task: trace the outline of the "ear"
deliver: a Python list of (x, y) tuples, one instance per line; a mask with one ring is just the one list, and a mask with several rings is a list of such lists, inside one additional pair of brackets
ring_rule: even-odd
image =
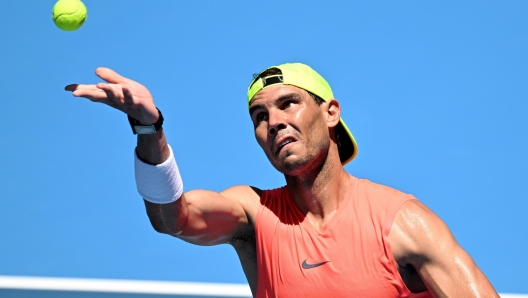
[(339, 102), (335, 99), (330, 99), (330, 100), (324, 103), (327, 120), (327, 123), (328, 127), (332, 128), (336, 126), (339, 122), (340, 118), (340, 106)]

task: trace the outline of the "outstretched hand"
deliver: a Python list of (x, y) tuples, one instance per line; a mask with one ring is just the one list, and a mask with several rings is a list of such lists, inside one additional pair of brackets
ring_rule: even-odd
[(111, 69), (101, 67), (96, 69), (96, 75), (108, 83), (100, 83), (95, 85), (91, 84), (71, 84), (65, 87), (65, 90), (72, 91), (73, 96), (86, 98), (94, 102), (98, 102), (106, 104), (127, 114), (141, 123), (147, 125), (154, 123), (158, 120), (159, 115), (151, 95), (147, 88), (140, 84), (127, 78), (123, 77)]

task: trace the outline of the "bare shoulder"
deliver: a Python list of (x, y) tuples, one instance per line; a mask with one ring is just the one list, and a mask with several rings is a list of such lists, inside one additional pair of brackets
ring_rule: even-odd
[(235, 200), (240, 203), (246, 214), (251, 221), (254, 222), (258, 209), (260, 202), (260, 197), (263, 191), (258, 188), (252, 186), (242, 185), (238, 185), (226, 189), (220, 192), (221, 195), (225, 197), (230, 199)]
[(499, 297), (492, 285), (470, 256), (457, 242), (448, 227), (438, 216), (422, 203), (416, 200), (411, 200), (404, 203), (396, 215), (389, 234), (389, 241), (396, 261), (400, 268), (412, 266), (416, 271), (427, 288), (437, 297)]
[(409, 263), (414, 265), (433, 250), (437, 250), (448, 245), (452, 246), (457, 244), (452, 234), (445, 223), (433, 212), (426, 206), (418, 200), (409, 200), (403, 204), (395, 216), (389, 235), (389, 240), (391, 243), (393, 253), (398, 263)]

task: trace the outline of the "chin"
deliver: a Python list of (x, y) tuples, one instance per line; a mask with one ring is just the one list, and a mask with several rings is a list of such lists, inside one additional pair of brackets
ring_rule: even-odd
[(309, 170), (312, 158), (306, 156), (306, 157), (302, 158), (302, 157), (289, 156), (277, 164), (273, 163), (273, 165), (277, 170), (285, 175), (290, 176), (296, 176), (301, 174)]

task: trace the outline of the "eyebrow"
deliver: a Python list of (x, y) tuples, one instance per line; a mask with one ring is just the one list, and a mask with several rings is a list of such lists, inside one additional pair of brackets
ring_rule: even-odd
[[(294, 92), (286, 94), (285, 94), (276, 99), (274, 102), (276, 105), (281, 102), (291, 99), (301, 99), (301, 96), (298, 94)], [(252, 116), (254, 112), (260, 108), (262, 108), (265, 106), (261, 104), (258, 105), (252, 106), (249, 110), (250, 116)]]
[(249, 112), (250, 113), (250, 117), (253, 117), (253, 114), (255, 111), (256, 110), (263, 107), (263, 105), (258, 105), (250, 107)]

